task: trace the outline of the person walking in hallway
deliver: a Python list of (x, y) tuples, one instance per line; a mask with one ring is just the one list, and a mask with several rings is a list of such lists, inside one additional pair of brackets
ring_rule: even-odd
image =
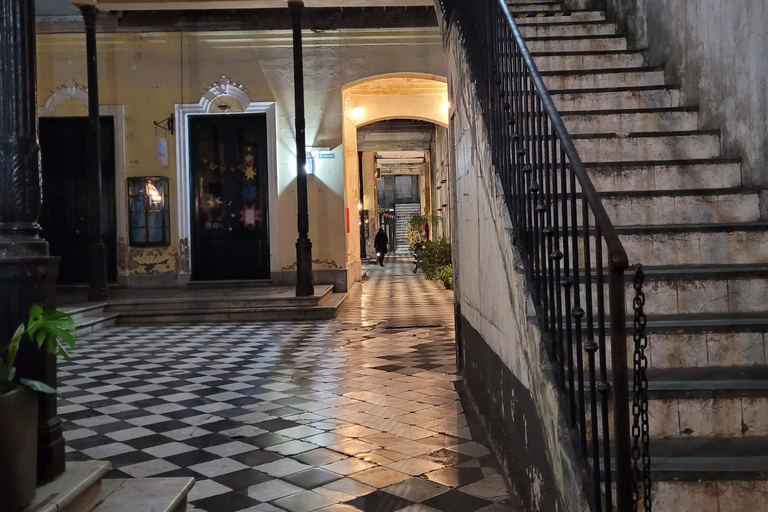
[(383, 262), (387, 251), (388, 241), (389, 243), (388, 237), (382, 227), (380, 227), (375, 237), (374, 243), (374, 247), (377, 254), (377, 258), (379, 265), (383, 267)]

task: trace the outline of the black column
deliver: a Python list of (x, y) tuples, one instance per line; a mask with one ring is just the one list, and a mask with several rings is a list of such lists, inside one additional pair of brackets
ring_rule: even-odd
[(309, 226), (307, 196), (306, 153), (303, 62), (302, 37), (301, 33), (304, 4), (302, 0), (290, 0), (288, 4), (292, 18), (293, 40), (296, 131), (298, 219), (298, 239), (296, 244), (297, 254), (297, 279), (296, 296), (308, 296), (313, 295), (314, 291), (312, 271), (312, 244), (308, 236)]
[(95, 6), (80, 6), (84, 19), (86, 35), (88, 101), (87, 170), (90, 186), (88, 191), (89, 199), (89, 228), (91, 267), (91, 279), (89, 291), (89, 301), (104, 301), (107, 297), (107, 277), (106, 250), (102, 236), (102, 198), (101, 155), (100, 147), (101, 143), (97, 59), (96, 32), (96, 25), (98, 10)]
[[(0, 125), (0, 345), (7, 343), (16, 327), (27, 320), (30, 307), (36, 304), (51, 308), (55, 306), (55, 283), (59, 260), (49, 257), (47, 242), (39, 236), (40, 228), (38, 221), (41, 204), (41, 175), (37, 128), (36, 65), (34, 2), (27, 0), (0, 0)], [(56, 413), (56, 395), (41, 394), (39, 398), (38, 431), (38, 483), (47, 483), (64, 471), (64, 441), (61, 434), (61, 422)], [(43, 381), (52, 386), (56, 385), (56, 363), (54, 358), (25, 339), (17, 355), (17, 376)]]
[(363, 206), (359, 208), (360, 241), (361, 247), (361, 260), (365, 260), (367, 257), (365, 230), (364, 207), (364, 184), (363, 161), (363, 152), (358, 152), (359, 180), (359, 205)]

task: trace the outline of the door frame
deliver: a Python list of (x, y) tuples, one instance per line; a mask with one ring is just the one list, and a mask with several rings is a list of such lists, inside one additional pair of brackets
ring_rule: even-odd
[[(177, 188), (176, 203), (177, 235), (182, 244), (186, 241), (187, 247), (191, 247), (191, 214), (190, 210), (191, 192), (189, 152), (189, 116), (214, 115), (222, 115), (222, 112), (211, 111), (217, 98), (228, 97), (239, 103), (241, 112), (232, 112), (225, 115), (266, 114), (267, 134), (268, 198), (268, 234), (270, 250), (270, 275), (280, 271), (279, 248), (279, 240), (278, 199), (276, 102), (254, 102), (244, 87), (223, 75), (218, 81), (207, 87), (198, 103), (175, 105), (176, 147), (176, 157), (177, 169), (176, 178)], [(191, 262), (186, 272), (191, 274)], [(190, 259), (194, 256), (189, 252)]]
[[(118, 280), (123, 276), (127, 275), (127, 261), (120, 261), (121, 247), (128, 244), (128, 230), (125, 147), (124, 105), (99, 105), (99, 117), (112, 117), (114, 126), (115, 176), (115, 205), (116, 213), (117, 259), (116, 263)], [(70, 117), (84, 117), (82, 116), (56, 116), (55, 112), (58, 106), (65, 100), (76, 99), (88, 106), (88, 88), (79, 84), (73, 80), (69, 80), (53, 90), (42, 107), (38, 107), (38, 118), (51, 117), (63, 118)], [(127, 251), (121, 251), (127, 255)]]

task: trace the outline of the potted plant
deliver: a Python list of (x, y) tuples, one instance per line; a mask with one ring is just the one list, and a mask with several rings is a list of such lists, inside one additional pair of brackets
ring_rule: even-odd
[(75, 341), (73, 334), (75, 327), (74, 322), (69, 315), (56, 311), (45, 311), (39, 306), (32, 306), (27, 324), (21, 324), (16, 330), (7, 346), (0, 353), (0, 462), (0, 500), (4, 511), (15, 512), (23, 510), (34, 498), (36, 486), (37, 436), (37, 415), (38, 407), (37, 392), (55, 393), (54, 389), (42, 382), (17, 377), (15, 363), (19, 347), (25, 338), (52, 354), (69, 358), (68, 348), (74, 347)]

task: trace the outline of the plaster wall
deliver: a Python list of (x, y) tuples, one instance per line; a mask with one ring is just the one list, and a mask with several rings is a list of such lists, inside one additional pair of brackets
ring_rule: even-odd
[(438, 215), (441, 219), (437, 226), (433, 226), (432, 238), (443, 238), (451, 239), (451, 201), (450, 164), (450, 154), (448, 140), (448, 130), (437, 125), (430, 150), (431, 158), (430, 170), (432, 185), (431, 189), (432, 203), (432, 214)]
[(465, 383), (493, 449), (506, 472), (521, 510), (528, 512), (589, 511), (583, 491), (583, 466), (576, 461), (562, 410), (561, 396), (556, 387), (536, 319), (529, 304), (529, 294), (520, 256), (512, 243), (512, 232), (507, 207), (493, 166), (480, 108), (456, 26), (450, 23), (443, 27), (449, 71), (449, 92), (453, 110), (451, 120), (451, 174), (454, 202), (453, 248), (460, 349), (463, 360)]
[[(722, 129), (724, 151), (727, 156), (743, 157), (744, 184), (767, 186), (768, 182), (768, 169), (765, 164), (768, 159), (768, 18), (768, 3), (764, 0), (740, 0), (736, 1), (708, 0), (685, 1), (675, 0), (604, 0), (608, 18), (617, 21), (621, 32), (627, 34), (633, 47), (648, 48), (648, 60), (651, 65), (665, 67), (668, 83), (681, 85), (681, 104), (700, 106), (700, 127), (706, 129)], [(592, 5), (603, 3), (592, 0)]]
[[(224, 75), (245, 88), (254, 102), (277, 102), (277, 203), (269, 206), (279, 216), (279, 267), (271, 272), (295, 273), (296, 205), (296, 167), (294, 117), (293, 64), (290, 31), (261, 32), (109, 33), (97, 35), (100, 96), (101, 104), (124, 105), (126, 176), (162, 175), (170, 178), (171, 198), (177, 197), (175, 146), (169, 133), (169, 167), (158, 165), (155, 155), (155, 129), (152, 123), (170, 116), (176, 104), (196, 103), (207, 86)], [(306, 141), (308, 146), (337, 148), (337, 158), (318, 161), (317, 173), (309, 178), (310, 236), (313, 242), (313, 269), (323, 277), (348, 272), (354, 265), (355, 244), (359, 263), (359, 238), (346, 237), (346, 207), (357, 218), (357, 185), (345, 174), (342, 155), (351, 154), (352, 146), (339, 148), (343, 140), (342, 85), (385, 73), (408, 72), (445, 76), (445, 63), (438, 29), (353, 29), (304, 34)], [(87, 85), (85, 38), (82, 34), (48, 34), (38, 36), (38, 102), (42, 106), (55, 88), (70, 80)], [(128, 248), (126, 240), (120, 240), (118, 268), (121, 275), (175, 274), (189, 270), (188, 241), (173, 239), (169, 247), (148, 249)], [(85, 106), (68, 100), (57, 107), (55, 116), (85, 115)], [(178, 233), (176, 213), (172, 206), (171, 233)], [(118, 221), (127, 223), (127, 212), (118, 212)]]

